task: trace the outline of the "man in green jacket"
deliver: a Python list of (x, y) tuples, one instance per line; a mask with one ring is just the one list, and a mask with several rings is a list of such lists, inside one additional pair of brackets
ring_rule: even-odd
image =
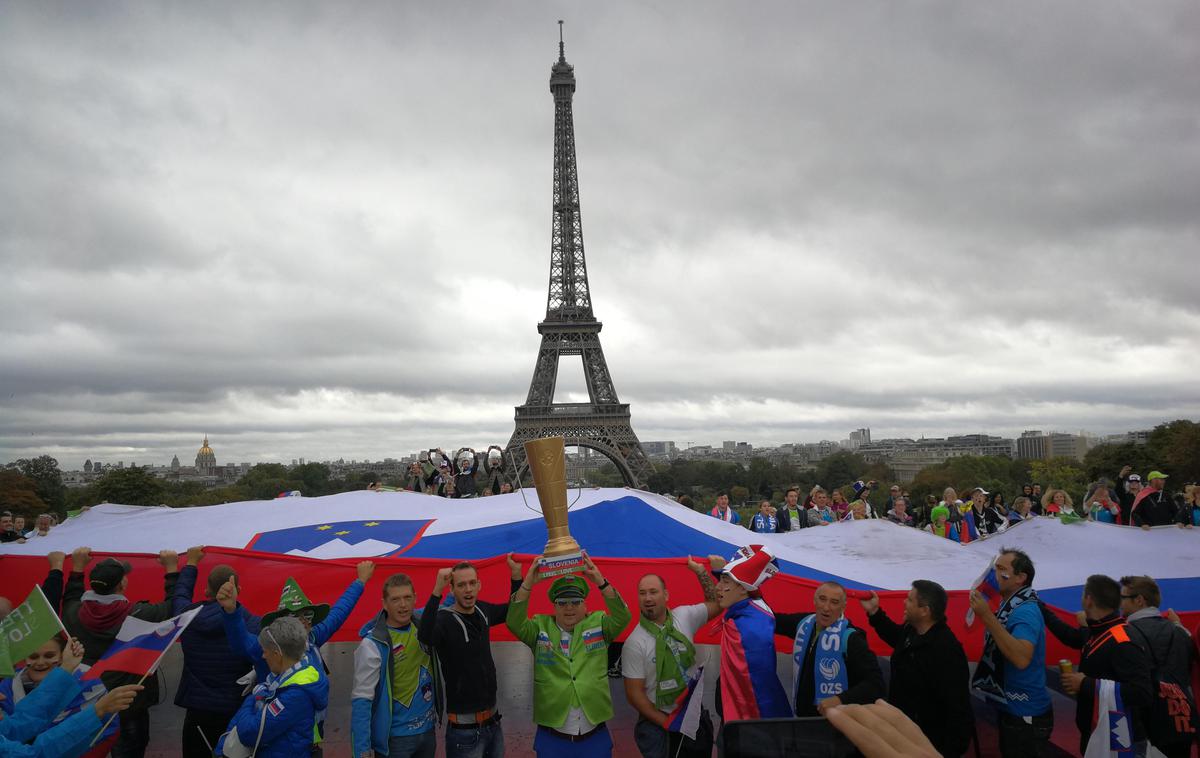
[(506, 625), (534, 653), (534, 720), (538, 727), (533, 749), (542, 758), (609, 758), (612, 753), (612, 740), (605, 723), (614, 715), (608, 679), (608, 647), (631, 621), (631, 613), (623, 600), (585, 553), (585, 574), (603, 595), (608, 611), (589, 612), (584, 604), (590, 588), (583, 578), (575, 575), (560, 577), (550, 586), (549, 597), (555, 608), (554, 615), (538, 614), (528, 619), (528, 604), (532, 585), (537, 582), (540, 557), (534, 560), (521, 585), (511, 598)]

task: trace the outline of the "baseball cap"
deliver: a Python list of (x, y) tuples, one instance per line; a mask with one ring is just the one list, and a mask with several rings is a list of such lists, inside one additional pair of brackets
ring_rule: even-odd
[(92, 568), (89, 574), (89, 578), (92, 590), (98, 594), (105, 595), (114, 593), (123, 578), (133, 570), (131, 564), (110, 557), (102, 560)]
[(1141, 482), (1142, 480), (1139, 474), (1132, 474), (1127, 477), (1127, 481), (1132, 482)]
[(582, 577), (575, 575), (567, 575), (555, 580), (551, 586), (548, 594), (551, 601), (566, 600), (584, 600), (590, 591), (586, 581)]
[(1147, 480), (1151, 481), (1155, 479), (1165, 479), (1169, 477), (1167, 475), (1159, 471), (1155, 470), (1150, 472), (1147, 476)]
[(977, 492), (987, 495), (992, 494), (985, 489), (981, 487), (975, 487), (972, 491), (972, 493)]

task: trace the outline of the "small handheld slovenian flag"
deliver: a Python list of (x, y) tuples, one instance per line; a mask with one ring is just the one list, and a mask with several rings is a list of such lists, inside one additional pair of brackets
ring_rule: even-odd
[[(978, 591), (987, 599), (993, 611), (998, 609), (1002, 598), (995, 570), (995, 563), (997, 556), (993, 557), (983, 572), (970, 586), (972, 591)], [(972, 626), (975, 620), (974, 608), (968, 607), (965, 622), (968, 627)]]
[(668, 717), (667, 731), (681, 733), (694, 740), (699, 729), (702, 712), (703, 694), (703, 667), (699, 667), (693, 676), (689, 679), (687, 687), (676, 700), (674, 708)]
[(179, 637), (202, 608), (198, 607), (163, 622), (151, 622), (127, 616), (108, 650), (82, 677), (82, 681), (98, 679), (103, 672), (118, 671), (146, 676), (153, 672), (169, 648)]

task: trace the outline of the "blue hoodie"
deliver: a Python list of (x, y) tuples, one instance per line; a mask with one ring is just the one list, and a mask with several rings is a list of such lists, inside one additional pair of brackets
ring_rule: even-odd
[[(197, 577), (197, 567), (185, 566), (180, 573), (172, 600), (172, 616), (199, 606), (202, 608), (179, 639), (185, 659), (174, 704), (183, 708), (230, 714), (237, 711), (243, 700), (244, 687), (236, 681), (249, 672), (250, 665), (232, 645), (226, 632), (223, 609), (214, 601), (191, 602)], [(257, 635), (261, 620), (239, 604), (238, 609), (246, 633)]]
[(216, 751), (217, 756), (240, 745), (246, 747), (257, 758), (293, 758), (310, 755), (315, 738), (316, 714), (325, 710), (328, 704), (329, 682), (322, 671), (302, 661), (290, 670), (281, 674), (282, 680), (274, 690), (269, 683), (258, 685), (246, 698), (230, 723), (228, 732), (220, 738)]

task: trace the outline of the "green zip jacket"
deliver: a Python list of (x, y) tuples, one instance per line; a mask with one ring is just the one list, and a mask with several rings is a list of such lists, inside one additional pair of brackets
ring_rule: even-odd
[(612, 718), (613, 710), (607, 674), (608, 666), (608, 647), (630, 622), (632, 614), (618, 593), (611, 597), (604, 596), (609, 613), (599, 611), (589, 613), (573, 628), (569, 656), (562, 653), (560, 641), (561, 632), (553, 615), (538, 614), (527, 619), (528, 602), (510, 601), (506, 622), (513, 634), (534, 652), (534, 722), (554, 729), (563, 725), (571, 708), (581, 707), (588, 720), (594, 724), (601, 724)]

